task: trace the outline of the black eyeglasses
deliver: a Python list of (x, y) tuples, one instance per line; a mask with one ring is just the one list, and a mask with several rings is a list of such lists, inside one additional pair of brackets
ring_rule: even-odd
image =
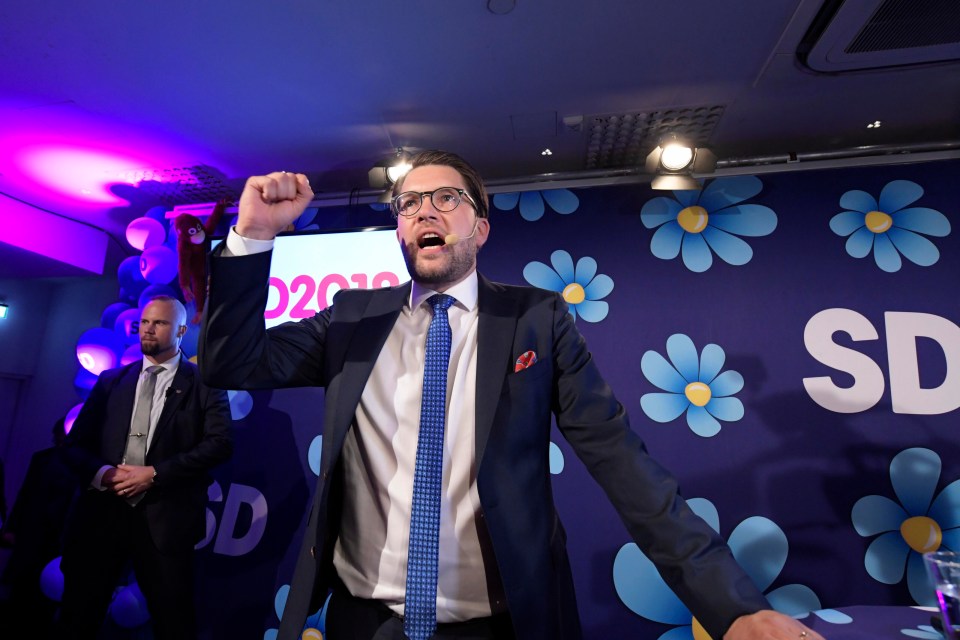
[(402, 193), (392, 199), (392, 210), (395, 216), (411, 217), (417, 213), (422, 206), (424, 196), (429, 197), (434, 208), (441, 212), (451, 212), (460, 205), (462, 198), (466, 198), (470, 205), (477, 209), (476, 204), (470, 195), (463, 189), (448, 187), (441, 187), (432, 191), (420, 192), (410, 191)]

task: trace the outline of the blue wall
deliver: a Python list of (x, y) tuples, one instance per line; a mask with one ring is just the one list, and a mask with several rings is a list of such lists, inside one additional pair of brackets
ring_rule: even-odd
[[(496, 196), (491, 208), (492, 234), (480, 257), (480, 270), (493, 280), (544, 285), (551, 270), (556, 288), (579, 282), (587, 298), (575, 308), (579, 330), (651, 452), (679, 477), (684, 495), (712, 521), (777, 607), (791, 613), (856, 604), (928, 603), (932, 594), (914, 573), (923, 544), (960, 548), (960, 445), (955, 404), (960, 404), (960, 314), (957, 293), (960, 247), (956, 226), (960, 213), (957, 161), (928, 164), (810, 171), (708, 181), (702, 195), (677, 195), (636, 185)], [(289, 580), (315, 475), (312, 465), (321, 442), (323, 391), (304, 389), (235, 395), (236, 422), (237, 453), (218, 473), (210, 505), (208, 540), (199, 553), (210, 637), (258, 637), (278, 625), (274, 597)], [(566, 525), (586, 637), (654, 637), (692, 622), (681, 604), (650, 596), (664, 589), (630, 541), (620, 520), (557, 432), (553, 480), (558, 507)], [(701, 381), (713, 396), (704, 409), (688, 406), (682, 388), (666, 384), (671, 365), (686, 383), (697, 381), (680, 361), (684, 343), (695, 345), (694, 370), (715, 370)], [(318, 213), (318, 223), (340, 227), (389, 223), (388, 214), (364, 206)], [(704, 212), (709, 228), (679, 233), (676, 212), (695, 206), (680, 217), (692, 226)], [(696, 248), (704, 236), (712, 243), (710, 267)], [(581, 270), (566, 278), (563, 251)], [(834, 391), (810, 393), (815, 378)], [(734, 231), (740, 242), (710, 229), (717, 226)], [(856, 231), (866, 220), (878, 232)], [(920, 389), (909, 379), (915, 366)]]

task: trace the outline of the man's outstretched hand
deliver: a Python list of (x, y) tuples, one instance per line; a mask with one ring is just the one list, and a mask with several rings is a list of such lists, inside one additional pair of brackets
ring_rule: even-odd
[(810, 629), (794, 618), (772, 610), (764, 610), (753, 614), (742, 616), (736, 619), (724, 636), (723, 640), (824, 640), (821, 635)]

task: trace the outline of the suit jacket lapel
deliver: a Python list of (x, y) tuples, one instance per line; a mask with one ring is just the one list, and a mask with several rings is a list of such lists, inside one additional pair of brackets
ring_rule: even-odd
[(118, 463), (123, 457), (126, 449), (126, 444), (131, 424), (137, 385), (141, 369), (138, 363), (133, 363), (121, 374), (113, 393), (117, 403), (116, 410), (113, 414), (114, 418), (109, 421), (111, 427), (104, 437), (109, 438), (109, 442), (104, 443), (104, 451), (112, 452), (112, 456), (108, 456), (112, 462)]
[(476, 402), (476, 456), (478, 467), (482, 462), (483, 454), (490, 435), (502, 387), (509, 373), (508, 366), (512, 356), (510, 352), (516, 330), (518, 302), (500, 287), (478, 274), (479, 283), (478, 296), (478, 328)]
[(390, 333), (405, 302), (409, 300), (411, 286), (409, 282), (403, 285), (369, 296), (366, 308), (360, 311), (361, 318), (356, 324), (346, 351), (340, 378), (343, 386), (336, 390), (337, 395), (336, 410), (332, 424), (327, 427), (333, 430), (325, 434), (333, 437), (333, 447), (323, 449), (331, 451), (339, 451), (343, 438), (354, 418), (359, 401), (376, 361)]
[(165, 395), (163, 408), (157, 424), (151, 443), (157, 442), (169, 425), (175, 411), (184, 402), (193, 383), (194, 370), (186, 363), (186, 359), (181, 352), (178, 368), (173, 380)]

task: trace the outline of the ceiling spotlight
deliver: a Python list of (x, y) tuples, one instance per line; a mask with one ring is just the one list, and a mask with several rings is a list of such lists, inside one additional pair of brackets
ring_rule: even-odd
[(879, 128), (881, 125), (881, 121), (877, 120), (872, 123), (868, 124), (867, 127), (868, 129), (873, 128)]
[(8, 309), (8, 305), (4, 303), (0, 303), (0, 319), (5, 319), (7, 316)]
[(371, 168), (368, 172), (368, 178), (370, 187), (380, 189), (390, 187), (403, 176), (412, 168), (410, 164), (411, 155), (401, 147), (397, 147), (396, 153), (380, 161)]
[(544, 156), (548, 156), (553, 155), (553, 153), (550, 148), (545, 148), (545, 149), (541, 151), (541, 155)]
[(700, 183), (693, 177), (693, 173), (709, 173), (716, 169), (716, 157), (709, 149), (695, 147), (675, 134), (668, 134), (661, 139), (660, 145), (647, 156), (645, 167), (647, 172), (656, 174), (651, 183), (651, 188), (658, 190), (697, 190), (701, 188)]

